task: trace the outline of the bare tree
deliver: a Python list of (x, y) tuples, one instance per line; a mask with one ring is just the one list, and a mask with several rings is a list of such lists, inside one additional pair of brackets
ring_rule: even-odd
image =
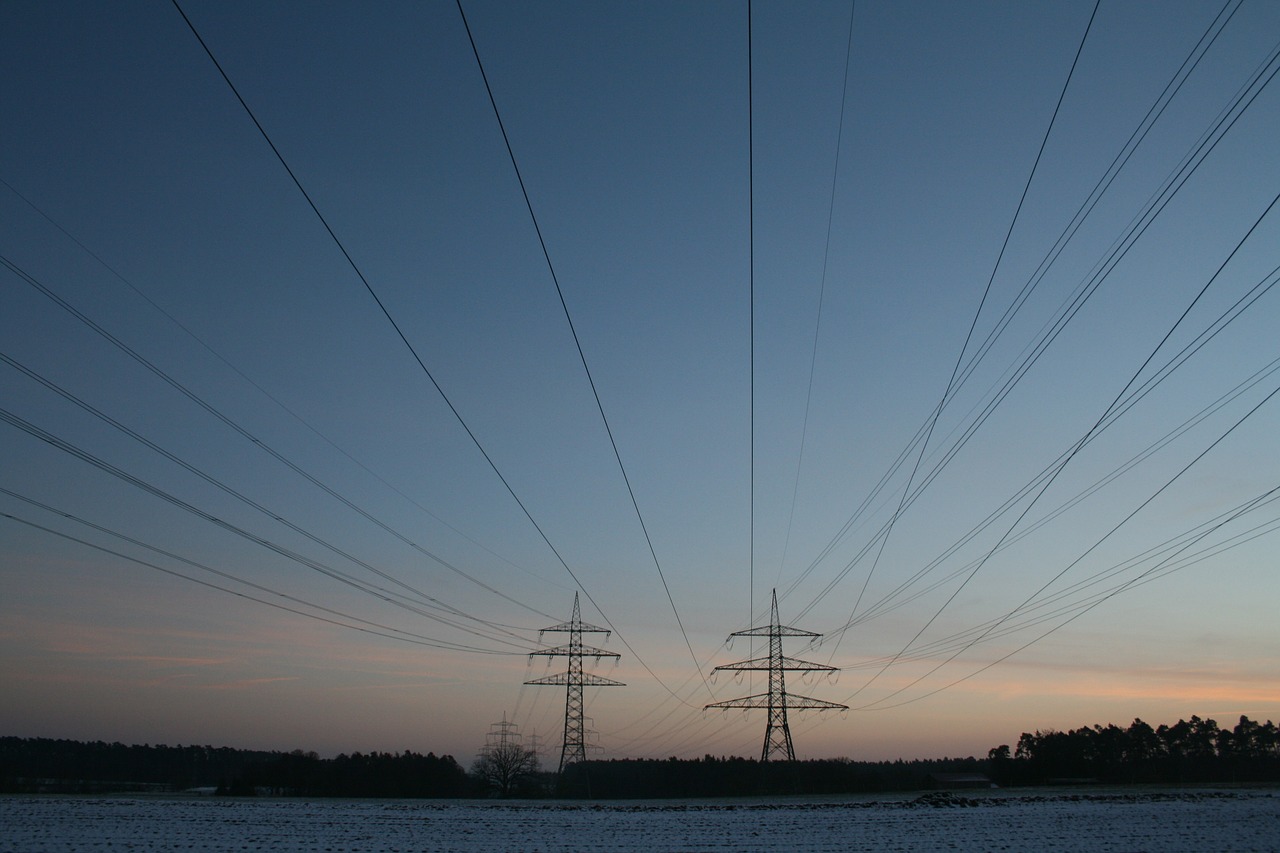
[(476, 760), (472, 768), (472, 774), (482, 781), (489, 790), (501, 797), (508, 797), (522, 780), (539, 771), (539, 762), (535, 752), (511, 741), (489, 745)]

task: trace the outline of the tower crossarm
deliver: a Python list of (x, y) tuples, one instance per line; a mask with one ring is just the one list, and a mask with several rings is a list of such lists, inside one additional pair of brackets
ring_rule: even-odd
[(624, 683), (601, 676), (584, 673), (575, 675), (568, 672), (563, 672), (523, 682), (528, 685), (559, 685), (604, 686), (626, 686)]
[(575, 632), (588, 633), (602, 633), (607, 635), (611, 634), (611, 630), (579, 621), (570, 621), (544, 628), (538, 630), (540, 634), (552, 632), (571, 633)]
[(792, 694), (784, 694), (785, 706), (791, 710), (848, 710), (848, 705)]
[(756, 708), (765, 708), (769, 707), (769, 693), (763, 693), (751, 696), (738, 698), (709, 704), (704, 706), (704, 710), (711, 709)]
[(762, 657), (723, 665), (715, 667), (713, 671), (767, 671), (771, 669), (806, 672), (833, 672), (839, 669), (833, 666), (783, 656), (774, 660), (769, 657)]
[(529, 657), (538, 656), (561, 656), (578, 655), (582, 657), (601, 658), (609, 657), (614, 658), (620, 658), (620, 654), (595, 647), (583, 645), (575, 646), (571, 644), (547, 648), (529, 653)]
[(848, 706), (808, 697), (791, 694), (785, 694), (771, 706), (769, 693), (763, 693), (755, 695), (717, 702), (704, 706), (704, 710), (715, 709), (749, 709), (779, 707), (784, 707), (790, 710), (848, 710)]
[(729, 637), (771, 637), (776, 636), (817, 638), (823, 636), (822, 634), (808, 631), (788, 626), (776, 625), (764, 625), (730, 634)]

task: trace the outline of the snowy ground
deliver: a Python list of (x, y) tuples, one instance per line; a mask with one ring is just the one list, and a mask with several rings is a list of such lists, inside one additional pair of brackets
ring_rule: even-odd
[(1018, 851), (1280, 851), (1280, 792), (1267, 790), (1171, 792), (1005, 792), (967, 796), (936, 794), (898, 799), (764, 802), (676, 801), (622, 803), (254, 800), (20, 796), (0, 797), (0, 851), (250, 851), (624, 851), (907, 851), (1001, 850)]

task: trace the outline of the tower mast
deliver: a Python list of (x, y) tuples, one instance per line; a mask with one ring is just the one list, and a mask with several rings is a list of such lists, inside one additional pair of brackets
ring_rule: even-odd
[(845, 705), (788, 693), (785, 684), (785, 671), (812, 672), (837, 672), (837, 667), (783, 656), (782, 637), (797, 637), (818, 638), (821, 634), (781, 625), (778, 614), (776, 590), (773, 590), (770, 624), (734, 633), (730, 637), (769, 637), (769, 653), (767, 658), (756, 658), (716, 667), (713, 671), (767, 671), (769, 675), (768, 692), (705, 705), (704, 709), (755, 708), (767, 708), (768, 718), (761, 760), (766, 761), (776, 758), (789, 761), (796, 760), (787, 715), (788, 710), (848, 710)]
[(566, 685), (566, 704), (563, 747), (558, 771), (562, 772), (567, 764), (586, 760), (586, 745), (583, 695), (585, 686), (626, 686), (621, 682), (584, 672), (582, 659), (584, 655), (599, 658), (607, 657), (620, 658), (619, 654), (582, 644), (583, 633), (602, 633), (608, 636), (611, 631), (581, 621), (578, 594), (575, 593), (571, 621), (540, 629), (539, 636), (549, 632), (568, 633), (569, 643), (533, 652), (529, 656), (568, 657), (568, 671), (524, 682), (530, 685)]

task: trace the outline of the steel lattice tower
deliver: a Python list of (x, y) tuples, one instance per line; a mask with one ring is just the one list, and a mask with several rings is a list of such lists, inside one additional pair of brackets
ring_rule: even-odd
[(486, 735), (486, 743), (481, 754), (503, 749), (511, 744), (519, 745), (521, 738), (518, 725), (513, 722), (509, 722), (504, 711), (502, 721), (490, 724), (490, 730)]
[(583, 692), (585, 686), (626, 686), (621, 682), (583, 672), (583, 655), (599, 658), (607, 657), (620, 658), (619, 654), (583, 644), (582, 633), (602, 633), (608, 636), (610, 631), (581, 621), (578, 596), (575, 592), (571, 621), (540, 629), (539, 636), (549, 632), (569, 633), (569, 643), (534, 652), (529, 656), (564, 657), (569, 658), (567, 671), (524, 682), (530, 685), (564, 685), (567, 689), (563, 745), (559, 771), (563, 771), (567, 764), (586, 760), (586, 747)]
[(722, 708), (767, 708), (768, 719), (761, 760), (767, 761), (776, 756), (794, 762), (795, 756), (787, 715), (788, 710), (848, 710), (845, 705), (787, 693), (785, 683), (785, 671), (814, 672), (834, 672), (836, 667), (783, 656), (782, 637), (799, 637), (816, 638), (823, 635), (779, 624), (776, 590), (772, 594), (771, 620), (769, 625), (733, 633), (730, 637), (769, 637), (769, 654), (767, 658), (757, 658), (716, 667), (713, 671), (767, 671), (769, 675), (769, 692), (706, 705), (703, 709)]

